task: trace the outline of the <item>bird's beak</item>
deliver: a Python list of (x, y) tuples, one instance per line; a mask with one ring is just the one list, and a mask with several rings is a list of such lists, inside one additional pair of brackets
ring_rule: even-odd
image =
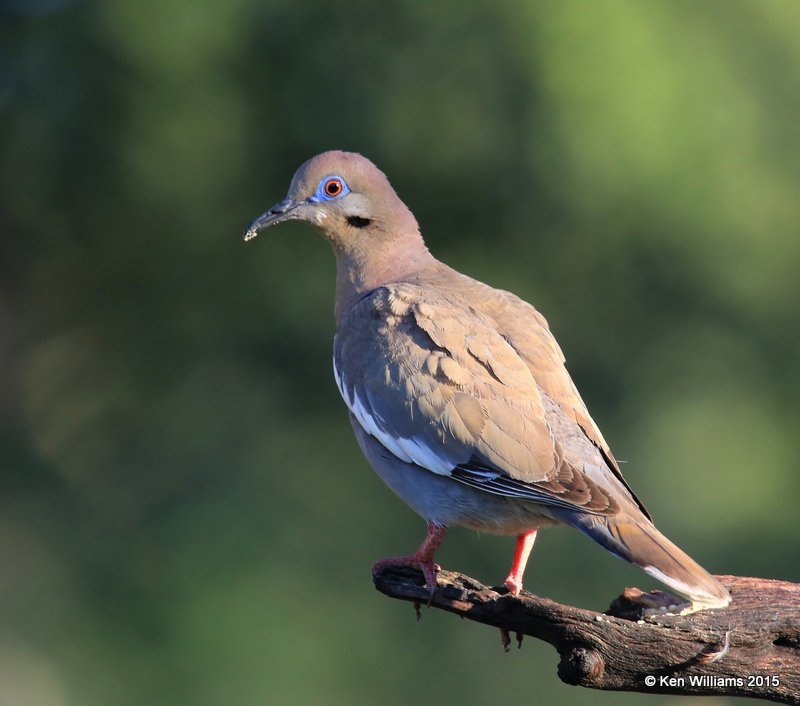
[(254, 238), (262, 231), (271, 226), (283, 221), (295, 219), (299, 217), (297, 211), (301, 203), (288, 198), (279, 203), (257, 218), (249, 225), (244, 235), (244, 240), (248, 241)]

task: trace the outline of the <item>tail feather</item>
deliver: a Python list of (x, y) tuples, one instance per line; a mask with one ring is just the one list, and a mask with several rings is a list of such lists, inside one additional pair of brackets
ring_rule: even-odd
[(650, 522), (643, 517), (635, 518), (625, 513), (608, 517), (584, 515), (574, 516), (572, 523), (590, 537), (616, 555), (640, 567), (676, 592), (692, 601), (691, 612), (704, 609), (727, 607), (731, 600), (729, 593), (722, 584), (667, 538)]

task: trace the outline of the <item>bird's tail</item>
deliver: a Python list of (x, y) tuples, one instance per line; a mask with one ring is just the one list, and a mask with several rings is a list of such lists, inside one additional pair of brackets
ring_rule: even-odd
[(649, 521), (643, 516), (637, 518), (624, 513), (612, 516), (582, 515), (574, 516), (572, 523), (590, 537), (616, 555), (640, 567), (676, 592), (692, 601), (692, 608), (684, 612), (726, 607), (731, 601), (729, 593), (722, 584), (667, 538)]

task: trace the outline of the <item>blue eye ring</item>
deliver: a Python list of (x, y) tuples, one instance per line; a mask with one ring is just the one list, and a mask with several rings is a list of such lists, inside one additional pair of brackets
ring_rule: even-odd
[(327, 201), (339, 198), (351, 192), (343, 178), (336, 175), (329, 175), (320, 182), (314, 194), (309, 200), (312, 202)]

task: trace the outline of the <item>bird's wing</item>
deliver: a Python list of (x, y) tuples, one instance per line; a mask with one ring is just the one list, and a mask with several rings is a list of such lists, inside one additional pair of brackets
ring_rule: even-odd
[(493, 320), (530, 371), (543, 393), (553, 400), (568, 418), (574, 421), (586, 437), (600, 452), (606, 465), (628, 492), (643, 513), (650, 519), (648, 511), (626, 482), (611, 450), (591, 416), (572, 379), (565, 367), (565, 357), (549, 328), (546, 319), (531, 305), (510, 292), (490, 288), (484, 285), (487, 291), (485, 296), (481, 298), (481, 310)]
[(497, 328), (496, 322), (444, 288), (398, 283), (379, 288), (353, 307), (340, 323), (334, 345), (334, 367), (338, 386), (348, 407), (363, 428), (398, 458), (488, 492), (572, 510), (610, 515), (618, 510), (615, 484), (606, 483), (608, 473), (594, 458), (566, 457), (560, 431), (554, 434), (553, 426), (562, 424), (561, 412), (543, 393), (529, 366)]

